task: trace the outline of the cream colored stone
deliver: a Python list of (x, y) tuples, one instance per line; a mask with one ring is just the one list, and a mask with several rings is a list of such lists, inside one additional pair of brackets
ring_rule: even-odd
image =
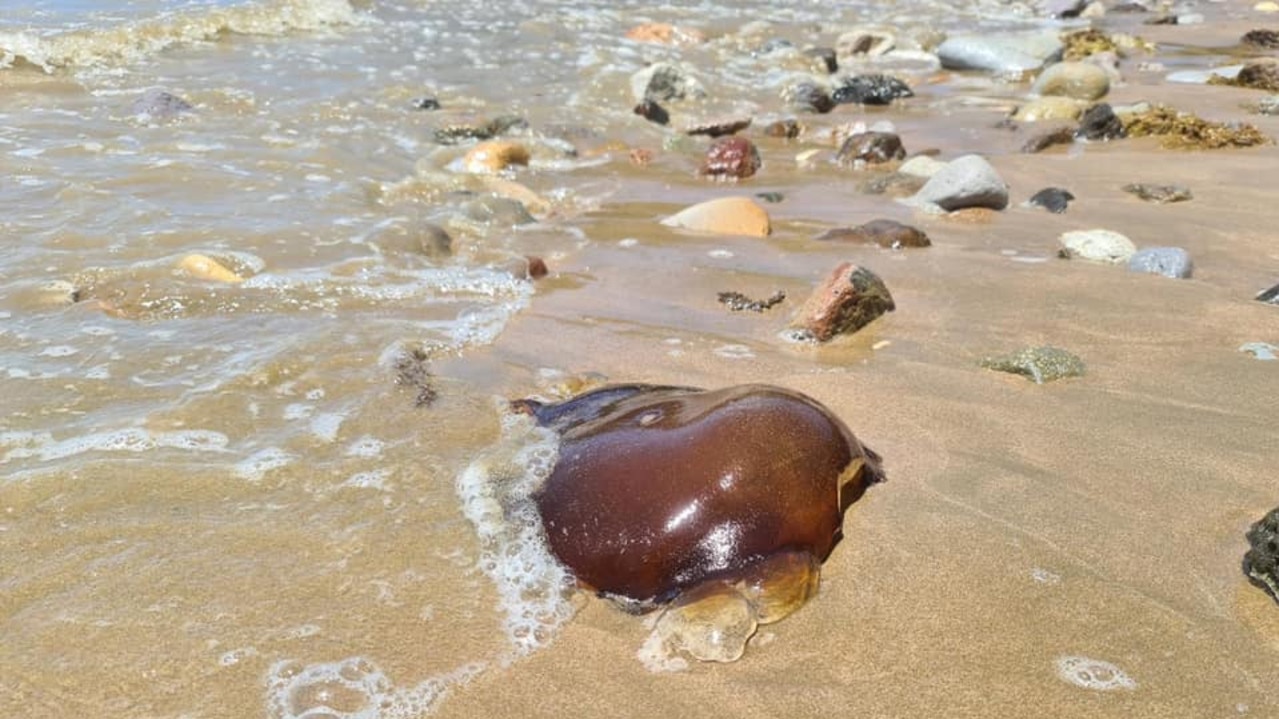
[(1110, 83), (1109, 75), (1100, 67), (1091, 63), (1066, 61), (1054, 64), (1045, 69), (1036, 80), (1031, 91), (1046, 96), (1064, 96), (1084, 100), (1095, 100), (1101, 98), (1109, 91)]
[(1019, 122), (1031, 122), (1061, 120), (1072, 121), (1077, 120), (1081, 115), (1087, 103), (1073, 98), (1049, 95), (1031, 100), (1020, 106), (1013, 115), (1013, 119)]
[(1256, 11), (1264, 13), (1272, 13), (1279, 12), (1279, 3), (1267, 1), (1257, 3), (1252, 7)]
[(483, 177), (483, 185), (489, 191), (502, 197), (518, 201), (523, 204), (530, 214), (543, 217), (551, 212), (550, 202), (529, 188), (517, 182), (498, 177)]
[(178, 264), (178, 268), (199, 279), (228, 283), (242, 283), (245, 279), (234, 272), (218, 261), (205, 255), (199, 254), (190, 254), (181, 259)]
[(692, 206), (662, 221), (664, 225), (703, 232), (718, 234), (763, 237), (769, 235), (771, 231), (770, 219), (764, 208), (748, 197), (726, 197), (705, 202)]
[(463, 167), (466, 172), (478, 174), (490, 174), (499, 172), (513, 165), (528, 166), (530, 155), (528, 149), (519, 143), (507, 141), (490, 141), (480, 143), (469, 150), (466, 154), (463, 161)]

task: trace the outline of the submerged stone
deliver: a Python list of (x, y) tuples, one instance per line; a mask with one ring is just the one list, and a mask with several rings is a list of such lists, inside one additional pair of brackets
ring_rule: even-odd
[(830, 229), (814, 237), (817, 241), (839, 241), (878, 245), (885, 248), (898, 249), (909, 247), (929, 247), (931, 243), (927, 235), (917, 228), (889, 219), (876, 219), (853, 228), (843, 227)]
[(534, 498), (552, 554), (571, 569), (579, 584), (636, 613), (674, 604), (658, 621), (653, 640), (666, 653), (685, 651), (703, 660), (731, 661), (739, 657), (757, 624), (778, 620), (801, 606), (815, 590), (820, 566), (838, 540), (845, 510), (872, 484), (884, 479), (878, 455), (865, 448), (839, 419), (811, 398), (783, 388), (750, 384), (717, 390), (635, 384), (603, 387), (553, 405), (524, 399), (512, 403), (512, 410), (529, 415), (559, 436), (558, 458)]
[(1131, 183), (1122, 187), (1123, 191), (1133, 194), (1143, 200), (1159, 204), (1179, 202), (1193, 199), (1193, 194), (1188, 188), (1178, 185), (1164, 185), (1141, 183)]
[(716, 234), (739, 235), (763, 237), (771, 233), (770, 219), (766, 210), (752, 199), (745, 197), (726, 197), (711, 200), (691, 206), (663, 220), (663, 225)]
[(823, 87), (813, 82), (799, 82), (785, 86), (781, 92), (781, 100), (796, 111), (822, 114), (830, 112), (835, 106), (835, 102), (828, 91)]
[(1075, 134), (1076, 137), (1094, 141), (1103, 140), (1122, 139), (1128, 135), (1128, 129), (1115, 113), (1110, 105), (1106, 103), (1099, 103), (1088, 108), (1084, 113)]
[(988, 369), (1026, 376), (1037, 384), (1041, 384), (1066, 377), (1083, 376), (1086, 367), (1079, 357), (1063, 349), (1050, 346), (1040, 346), (1023, 349), (1007, 355), (987, 357), (981, 361), (980, 365)]
[(1190, 256), (1184, 249), (1177, 247), (1154, 247), (1141, 249), (1131, 256), (1128, 262), (1128, 270), (1134, 272), (1156, 274), (1175, 279), (1185, 279), (1191, 277), (1193, 270), (1193, 262)]
[(845, 140), (837, 154), (837, 159), (841, 164), (850, 165), (860, 162), (867, 164), (879, 164), (904, 159), (906, 152), (899, 137), (896, 133), (867, 131), (851, 135)]
[(1048, 187), (1037, 192), (1027, 201), (1028, 205), (1041, 207), (1051, 212), (1059, 214), (1065, 212), (1070, 201), (1076, 199), (1074, 195), (1066, 189), (1054, 187)]
[(194, 111), (194, 107), (187, 101), (163, 89), (153, 88), (148, 90), (141, 96), (134, 100), (131, 106), (133, 114), (147, 118), (157, 119), (170, 117), (180, 114)]
[(1279, 508), (1276, 508), (1252, 525), (1245, 536), (1251, 547), (1244, 556), (1242, 568), (1249, 581), (1279, 602)]

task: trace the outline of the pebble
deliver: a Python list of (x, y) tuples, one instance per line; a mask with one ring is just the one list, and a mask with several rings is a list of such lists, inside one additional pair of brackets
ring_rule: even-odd
[(707, 233), (764, 237), (770, 234), (771, 230), (770, 220), (767, 211), (753, 200), (747, 197), (727, 197), (708, 201), (691, 206), (663, 220), (663, 225)]
[(1163, 185), (1140, 183), (1132, 183), (1124, 186), (1121, 190), (1135, 195), (1143, 200), (1160, 204), (1179, 202), (1194, 199), (1190, 189), (1179, 185)]
[(849, 136), (842, 145), (837, 154), (837, 162), (846, 165), (853, 165), (857, 163), (878, 164), (904, 159), (906, 152), (899, 137), (896, 133), (867, 131)]
[(659, 104), (650, 100), (644, 100), (636, 105), (633, 109), (634, 114), (638, 115), (658, 125), (667, 125), (670, 121), (669, 113)]
[(1071, 18), (1078, 17), (1083, 11), (1088, 3), (1084, 0), (1045, 0), (1041, 5), (1041, 11), (1053, 18)]
[(469, 150), (464, 157), (463, 167), (466, 172), (476, 174), (488, 174), (497, 173), (516, 165), (521, 166), (527, 166), (530, 158), (529, 150), (524, 146), (518, 143), (507, 141), (486, 141), (476, 145)]
[(742, 117), (730, 117), (695, 121), (685, 126), (682, 131), (687, 135), (694, 136), (705, 136), (716, 138), (728, 135), (732, 135), (751, 126), (753, 119), (749, 116)]
[(844, 227), (829, 229), (813, 238), (819, 241), (837, 241), (876, 245), (893, 249), (927, 247), (931, 245), (931, 241), (924, 232), (912, 226), (889, 219), (877, 219), (852, 228)]
[(1279, 32), (1267, 29), (1257, 29), (1246, 32), (1240, 39), (1240, 43), (1244, 45), (1266, 49), (1279, 49)]
[(1079, 126), (1075, 133), (1077, 137), (1093, 141), (1126, 138), (1127, 133), (1122, 122), (1108, 103), (1099, 103), (1088, 108), (1084, 113)]
[(795, 110), (803, 112), (822, 114), (829, 112), (835, 107), (835, 103), (830, 94), (826, 89), (817, 83), (805, 81), (785, 86), (781, 92), (781, 98), (784, 103)]
[(1274, 13), (1279, 12), (1279, 4), (1270, 0), (1266, 0), (1257, 3), (1253, 6), (1253, 10), (1263, 13)]
[(984, 207), (1002, 211), (1007, 206), (1009, 197), (1007, 185), (992, 166), (980, 155), (965, 155), (953, 160), (931, 177), (915, 195), (901, 202), (928, 209), (938, 208), (948, 211), (971, 207)]
[(1063, 349), (1050, 346), (1041, 346), (1023, 349), (1007, 355), (987, 357), (980, 362), (980, 366), (997, 371), (1026, 376), (1037, 384), (1041, 384), (1067, 377), (1082, 376), (1085, 372), (1085, 365), (1079, 357)]
[(1279, 283), (1257, 294), (1254, 299), (1261, 302), (1270, 304), (1279, 305)]
[(153, 88), (144, 92), (144, 94), (133, 101), (131, 108), (133, 114), (153, 119), (168, 118), (182, 113), (194, 111), (194, 107), (187, 101), (163, 89)]
[(754, 175), (761, 164), (759, 152), (751, 141), (742, 137), (730, 136), (719, 139), (710, 147), (697, 174), (725, 180), (735, 180), (748, 178)]
[(672, 45), (686, 45), (699, 44), (706, 41), (706, 35), (701, 31), (694, 28), (688, 28), (675, 26), (665, 23), (646, 23), (631, 28), (625, 33), (624, 37), (630, 40), (649, 43)]
[(1012, 119), (1018, 122), (1033, 122), (1058, 120), (1077, 121), (1087, 105), (1076, 98), (1053, 95), (1043, 97), (1035, 98), (1021, 105), (1012, 115)]
[(1262, 589), (1279, 603), (1279, 508), (1275, 508), (1251, 526), (1245, 535), (1250, 547), (1243, 560), (1243, 570), (1250, 582)]
[(1271, 116), (1275, 115), (1279, 115), (1279, 95), (1270, 95), (1256, 102), (1255, 110), (1258, 114)]
[(191, 254), (184, 257), (178, 262), (177, 267), (187, 273), (199, 279), (233, 284), (243, 282), (245, 279), (217, 260), (202, 254)]
[(1041, 207), (1053, 213), (1060, 214), (1065, 212), (1070, 201), (1076, 199), (1074, 195), (1067, 190), (1055, 187), (1048, 187), (1037, 192), (1027, 201), (1026, 205)]
[(460, 209), (463, 217), (467, 220), (486, 226), (503, 226), (508, 227), (535, 223), (536, 219), (532, 216), (522, 202), (514, 199), (492, 195), (483, 195), (462, 205)]
[(1272, 60), (1268, 59), (1263, 61), (1256, 61), (1247, 63), (1230, 83), (1237, 86), (1274, 92), (1279, 92), (1279, 64)]
[(1275, 354), (1279, 351), (1279, 347), (1268, 343), (1260, 342), (1250, 342), (1239, 346), (1238, 350), (1252, 355), (1254, 359), (1265, 361), (1272, 361), (1279, 360), (1279, 355)]
[(1114, 264), (1125, 262), (1137, 252), (1136, 248), (1130, 239), (1119, 233), (1103, 229), (1068, 231), (1060, 236), (1059, 241), (1062, 246), (1059, 255), (1064, 258), (1073, 259), (1081, 259)]
[(651, 65), (635, 73), (631, 78), (631, 87), (634, 98), (638, 102), (650, 101), (658, 103), (706, 97), (706, 91), (698, 80), (689, 73), (674, 64), (658, 62)]
[(1037, 153), (1056, 145), (1071, 144), (1075, 141), (1077, 130), (1073, 127), (1061, 127), (1034, 135), (1025, 142), (1019, 150), (1023, 153)]
[(796, 139), (801, 133), (802, 127), (796, 120), (790, 119), (780, 120), (769, 123), (764, 129), (764, 134), (769, 137), (788, 139)]
[(847, 78), (832, 94), (832, 98), (836, 104), (888, 105), (897, 99), (915, 96), (913, 91), (898, 78), (882, 74), (871, 74)]
[(894, 310), (895, 305), (887, 287), (879, 277), (869, 270), (847, 261), (837, 266), (809, 297), (789, 325), (798, 338), (809, 341), (825, 342), (840, 334), (856, 332), (886, 312)]
[(1140, 249), (1128, 259), (1128, 271), (1156, 274), (1175, 279), (1186, 279), (1192, 276), (1193, 268), (1193, 263), (1189, 255), (1184, 249), (1176, 247), (1154, 247)]
[(1027, 32), (956, 35), (948, 38), (937, 48), (936, 52), (943, 68), (959, 70), (978, 70), (1001, 74), (1017, 74), (1039, 68), (1051, 57), (1062, 49), (1062, 43), (1056, 31), (1033, 31)]
[(1032, 86), (1031, 91), (1044, 96), (1063, 96), (1088, 101), (1096, 100), (1106, 95), (1110, 86), (1110, 78), (1106, 71), (1098, 65), (1091, 62), (1059, 62), (1048, 67), (1041, 73)]
[(368, 239), (369, 243), (375, 246), (384, 254), (403, 254), (424, 255), (428, 257), (447, 257), (452, 251), (452, 240), (445, 229), (434, 223), (407, 220), (395, 222), (381, 229)]

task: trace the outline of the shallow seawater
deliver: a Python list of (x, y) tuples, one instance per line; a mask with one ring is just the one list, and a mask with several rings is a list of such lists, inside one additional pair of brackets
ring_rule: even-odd
[[(746, 715), (1017, 715), (1029, 695), (1060, 716), (1269, 716), (1276, 707), (1279, 612), (1241, 577), (1242, 532), (1274, 504), (1273, 367), (1237, 350), (1247, 342), (1279, 342), (1276, 310), (1250, 298), (1279, 279), (1270, 188), (1255, 181), (1276, 162), (1276, 148), (1204, 154), (1165, 152), (1145, 140), (1020, 156), (1024, 136), (995, 126), (1027, 87), (910, 63), (886, 68), (911, 82), (918, 96), (891, 108), (851, 108), (802, 119), (818, 131), (849, 122), (892, 121), (911, 152), (985, 153), (1013, 188), (1013, 206), (984, 226), (915, 215), (886, 196), (862, 193), (863, 175), (831, 164), (834, 146), (751, 135), (765, 159), (761, 175), (735, 186), (694, 177), (705, 144), (634, 116), (628, 77), (653, 60), (680, 60), (697, 69), (711, 99), (694, 110), (672, 107), (676, 122), (731, 113), (781, 117), (778, 90), (803, 61), (757, 50), (770, 38), (830, 46), (844, 29), (870, 23), (926, 44), (939, 31), (1040, 26), (1022, 3), (703, 3), (686, 9), (640, 3), (524, 3), (150, 0), (129, 3), (40, 2), (0, 17), (0, 667), (0, 713), (14, 717), (331, 717), (579, 713), (585, 704), (619, 715), (693, 715), (719, 705)], [(633, 381), (711, 386), (770, 380), (819, 398), (885, 459), (890, 479), (855, 506), (811, 605), (759, 637), (738, 664), (655, 676), (634, 657), (647, 631), (640, 621), (568, 592), (520, 522), (492, 523), (492, 485), (521, 495), (554, 458), (553, 442), (502, 413), (500, 398), (549, 393), (580, 372)], [(817, 349), (785, 340), (785, 323), (813, 284), (843, 259), (871, 266), (890, 286), (899, 309), (857, 334)], [(1060, 232), (1096, 226), (1123, 231), (1143, 245), (1183, 245), (1196, 259), (1196, 279), (1183, 282), (1051, 258)], [(1206, 25), (1145, 29), (1137, 19), (1112, 21), (1178, 49), (1146, 59), (1184, 70), (1234, 61), (1234, 38), (1264, 21), (1244, 3), (1202, 3)], [(763, 241), (678, 234), (656, 220), (702, 198), (775, 192), (773, 235)], [(438, 143), (437, 130), (506, 116), (523, 119), (508, 135), (531, 147), (531, 165), (497, 181), (456, 172), (467, 146)], [(1166, 85), (1132, 61), (1113, 101), (1160, 100), (1279, 134), (1279, 120), (1245, 115), (1246, 90)], [(1081, 355), (1089, 374), (1043, 387), (980, 369), (980, 358), (1048, 343)], [(819, 230), (883, 216), (920, 225), (934, 247), (904, 252), (810, 242)], [(707, 44), (671, 47), (621, 40), (627, 28), (650, 19), (703, 29)], [(1128, 182), (1186, 183), (1196, 199), (1173, 206), (1146, 205), (1117, 189)], [(1068, 187), (1079, 199), (1061, 216), (1016, 205), (1045, 185)], [(721, 290), (765, 298), (782, 289), (788, 299), (765, 313), (731, 312), (715, 300)], [(157, 88), (186, 100), (189, 110), (141, 112), (133, 103)], [(222, 282), (184, 270), (192, 254), (214, 259), (244, 281)], [(449, 232), (451, 251), (418, 242), (426, 222)], [(526, 254), (546, 258), (548, 278), (523, 279)], [(493, 199), (494, 192), (521, 198), (531, 216)]]

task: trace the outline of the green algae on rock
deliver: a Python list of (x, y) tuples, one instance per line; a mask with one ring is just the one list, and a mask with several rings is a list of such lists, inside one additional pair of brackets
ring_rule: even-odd
[(1066, 377), (1083, 376), (1086, 367), (1079, 357), (1063, 349), (1050, 346), (1041, 346), (1023, 349), (1010, 354), (984, 358), (980, 364), (983, 368), (1026, 376), (1037, 384), (1041, 384)]
[(1279, 603), (1279, 508), (1275, 508), (1260, 520), (1253, 524), (1246, 535), (1251, 548), (1244, 556), (1242, 568), (1249, 581), (1262, 589)]

